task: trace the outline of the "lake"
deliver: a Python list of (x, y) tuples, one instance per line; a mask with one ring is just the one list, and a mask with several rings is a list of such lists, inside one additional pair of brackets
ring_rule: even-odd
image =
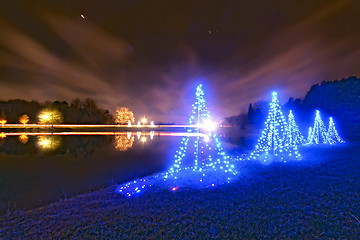
[[(116, 133), (88, 133), (84, 135), (72, 133), (42, 135), (38, 133), (32, 133), (35, 135), (26, 135), (18, 133), (10, 134), (0, 137), (0, 211), (19, 209), (27, 209), (41, 206), (62, 199), (71, 197), (75, 195), (129, 181), (135, 178), (141, 177), (165, 170), (171, 164), (182, 137), (182, 133), (148, 132), (118, 132)], [(222, 139), (232, 143), (223, 143), (225, 151), (235, 153), (242, 151), (240, 139), (230, 141), (225, 135), (221, 135)]]

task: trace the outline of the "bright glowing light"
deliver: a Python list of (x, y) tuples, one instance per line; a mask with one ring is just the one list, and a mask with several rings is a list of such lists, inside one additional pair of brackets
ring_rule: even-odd
[(151, 127), (155, 127), (154, 122), (155, 121), (151, 121), (150, 125)]
[(29, 122), (29, 118), (28, 115), (25, 114), (23, 115), (19, 118), (19, 122), (23, 124), (24, 124), (24, 128), (26, 123), (27, 124)]
[(140, 140), (143, 144), (144, 143), (148, 140), (147, 139), (144, 135), (143, 138), (142, 136)]
[(254, 151), (250, 154), (249, 159), (257, 159), (265, 162), (272, 159), (285, 162), (287, 158), (300, 160), (301, 156), (297, 150), (297, 146), (292, 144), (284, 144), (283, 142), (286, 136), (285, 133), (289, 131), (284, 117), (281, 111), (281, 107), (278, 100), (276, 92), (272, 92), (272, 99), (267, 119), (265, 122), (265, 127), (258, 141)]
[(142, 123), (145, 124), (146, 124), (148, 120), (147, 119), (146, 117), (143, 117), (141, 120)]
[(115, 123), (120, 124), (128, 124), (128, 126), (132, 126), (130, 125), (135, 122), (135, 120), (133, 112), (129, 110), (129, 109), (125, 107), (120, 107), (122, 108), (117, 108), (115, 112)]
[[(130, 197), (139, 192), (147, 186), (151, 186), (155, 182), (169, 186), (173, 192), (179, 187), (172, 187), (189, 184), (204, 187), (211, 187), (231, 181), (233, 177), (237, 172), (229, 160), (229, 156), (226, 155), (216, 134), (210, 134), (205, 137), (199, 134), (199, 128), (190, 127), (187, 130), (189, 134), (197, 134), (194, 138), (190, 139), (190, 135), (182, 137), (179, 147), (175, 154), (173, 163), (166, 172), (145, 178), (135, 180), (119, 186), (119, 192)], [(196, 98), (195, 102), (192, 106), (192, 112), (189, 119), (189, 127), (198, 124), (206, 122), (211, 118), (205, 104), (204, 94), (202, 90), (202, 85), (199, 85), (196, 90)], [(182, 161), (186, 158), (188, 162)], [(192, 147), (189, 143), (193, 143)]]
[(134, 142), (134, 137), (131, 137), (131, 133), (129, 139), (129, 135), (127, 136), (118, 135), (114, 137), (115, 143), (115, 149), (119, 151), (125, 151), (132, 147)]
[(6, 138), (6, 134), (3, 132), (1, 133), (0, 134), (0, 138)]
[(327, 141), (329, 144), (344, 143), (344, 141), (339, 135), (335, 127), (335, 125), (331, 116), (329, 119), (329, 125), (328, 130), (326, 134)]
[(137, 126), (137, 127), (141, 127), (141, 125), (140, 121), (138, 121)]
[(129, 121), (127, 126), (130, 127), (131, 127), (131, 122)]
[(175, 191), (179, 188), (177, 187), (172, 187), (171, 190), (173, 191)]
[(203, 123), (198, 123), (198, 127), (202, 128), (203, 129), (208, 132), (212, 132), (212, 131), (216, 130), (217, 126), (216, 122), (212, 121), (209, 119), (205, 119)]
[(7, 120), (3, 119), (1, 121), (0, 119), (0, 124), (1, 124), (3, 128), (5, 123), (6, 125)]
[(37, 145), (43, 150), (51, 150), (55, 149), (59, 147), (61, 143), (61, 140), (59, 136), (38, 136), (38, 141)]
[(39, 122), (39, 124), (58, 124), (63, 122), (63, 118), (61, 113), (59, 110), (55, 109), (46, 108), (41, 111), (38, 116)]
[(28, 136), (24, 133), (19, 136), (19, 140), (21, 143), (26, 144), (28, 141)]
[(129, 140), (131, 137), (131, 132), (127, 132), (127, 136)]
[(137, 139), (139, 140), (141, 136), (141, 132), (137, 132)]

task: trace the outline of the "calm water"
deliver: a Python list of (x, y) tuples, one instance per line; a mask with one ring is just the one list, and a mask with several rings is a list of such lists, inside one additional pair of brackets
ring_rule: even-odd
[[(140, 137), (134, 131), (130, 136), (126, 132), (122, 135), (92, 136), (8, 136), (0, 139), (0, 212), (10, 209), (17, 209), (32, 208), (78, 194), (123, 182), (164, 170), (172, 163), (173, 156), (179, 145), (181, 137), (177, 136), (160, 136), (158, 132), (153, 134), (143, 133)], [(223, 144), (225, 149), (230, 150), (236, 149), (233, 144)]]

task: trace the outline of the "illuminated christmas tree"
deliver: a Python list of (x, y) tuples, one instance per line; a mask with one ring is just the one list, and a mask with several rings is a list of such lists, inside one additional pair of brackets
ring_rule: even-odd
[[(196, 138), (183, 138), (179, 148), (175, 155), (174, 163), (164, 176), (165, 180), (170, 182), (172, 181), (176, 185), (181, 184), (179, 178), (181, 177), (186, 179), (191, 178), (192, 183), (197, 180), (201, 186), (213, 186), (222, 182), (231, 180), (231, 177), (235, 174), (234, 170), (234, 166), (230, 164), (229, 160), (221, 146), (216, 134), (211, 133), (215, 126), (211, 121), (209, 112), (206, 107), (202, 85), (198, 85), (196, 93), (196, 100), (192, 107), (192, 113), (189, 119), (189, 124), (198, 126), (195, 130), (192, 128), (187, 131), (199, 133)], [(205, 135), (199, 136), (200, 130), (204, 131)], [(194, 140), (193, 145), (189, 144), (190, 140)], [(193, 172), (192, 174), (189, 170)]]
[(255, 148), (254, 152), (251, 153), (249, 159), (259, 159), (265, 162), (268, 160), (273, 159), (277, 161), (285, 161), (288, 159), (299, 159), (302, 157), (298, 152), (296, 145), (287, 145), (282, 142), (285, 138), (285, 133), (287, 130), (287, 124), (283, 115), (281, 111), (281, 107), (278, 100), (276, 92), (272, 92), (272, 100), (270, 104), (269, 114), (265, 123), (265, 127), (259, 140)]
[(285, 138), (284, 143), (285, 146), (296, 145), (300, 145), (305, 143), (305, 141), (295, 122), (294, 117), (291, 110), (290, 111), (288, 117), (288, 122), (284, 137)]
[(211, 132), (214, 126), (210, 119), (210, 115), (205, 103), (204, 94), (202, 89), (202, 85), (198, 85), (196, 92), (196, 100), (192, 107), (192, 112), (189, 119), (189, 125), (193, 126), (187, 129), (188, 133), (193, 136), (182, 137), (179, 148), (176, 152), (172, 166), (165, 172), (150, 177), (137, 180), (130, 182), (119, 187), (118, 191), (128, 196), (138, 193), (144, 188), (158, 183), (164, 184), (174, 191), (183, 186), (189, 186), (212, 187), (230, 181), (236, 173), (234, 166), (229, 162), (229, 158), (225, 153), (216, 135)]
[(321, 118), (319, 110), (316, 110), (316, 114), (314, 122), (314, 126), (312, 127), (311, 132), (309, 130), (309, 133), (307, 145), (323, 143), (327, 143), (326, 130), (326, 128)]
[(338, 134), (337, 130), (336, 130), (334, 122), (332, 117), (330, 117), (329, 120), (329, 125), (328, 130), (326, 134), (327, 142), (330, 144), (342, 143), (344, 142)]

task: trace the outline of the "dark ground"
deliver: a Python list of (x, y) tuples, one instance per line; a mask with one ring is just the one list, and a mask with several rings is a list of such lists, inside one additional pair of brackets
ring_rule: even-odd
[(336, 146), (304, 147), (300, 149), (304, 157), (303, 162), (277, 163), (266, 166), (250, 162), (238, 162), (242, 173), (237, 181), (214, 189), (180, 189), (174, 192), (154, 188), (135, 198), (127, 198), (114, 192), (114, 187), (82, 195), (33, 210), (10, 212), (0, 217), (0, 239), (31, 239), (70, 238), (139, 239), (144, 238), (157, 239), (161, 238), (170, 239), (282, 239), (286, 238), (307, 239), (327, 239), (331, 238), (360, 239), (360, 144), (348, 143)]

